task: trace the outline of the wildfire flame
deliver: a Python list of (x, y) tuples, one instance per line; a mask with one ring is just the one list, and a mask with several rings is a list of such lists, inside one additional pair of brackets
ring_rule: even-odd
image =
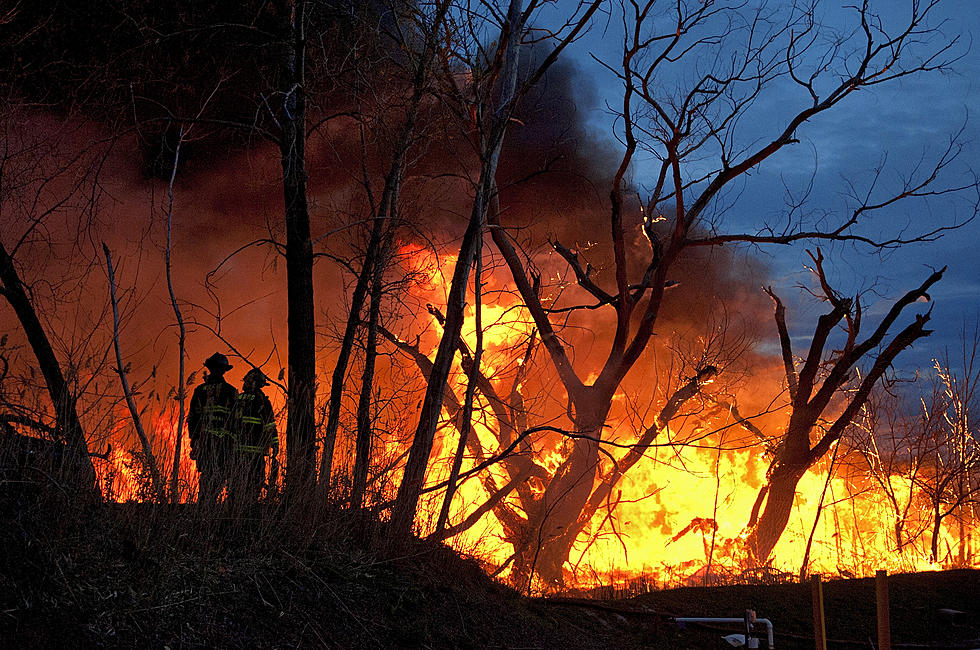
[[(750, 564), (745, 545), (747, 521), (761, 486), (765, 484), (768, 462), (759, 448), (727, 449), (719, 439), (715, 445), (655, 448), (623, 478), (615, 495), (615, 510), (595, 515), (592, 526), (581, 534), (566, 564), (566, 584), (580, 587), (615, 584), (628, 585), (640, 579), (660, 585), (705, 584), (746, 578)], [(794, 578), (802, 572), (865, 577), (882, 568), (892, 572), (931, 570), (956, 564), (976, 564), (970, 523), (941, 528), (940, 562), (930, 560), (930, 512), (913, 508), (903, 523), (907, 541), (899, 549), (895, 534), (896, 510), (855, 463), (842, 463), (840, 459), (858, 455), (843, 442), (836, 464), (828, 457), (809, 470), (798, 485), (793, 514), (760, 579)], [(497, 294), (505, 299), (483, 306), (484, 340), (488, 361), (483, 370), (502, 391), (508, 374), (496, 374), (501, 354), (528, 340), (534, 328), (516, 296)], [(501, 522), (489, 513), (474, 527), (451, 539), (455, 547), (483, 558), (492, 567), (505, 563), (511, 552)], [(428, 484), (445, 481), (459, 434), (450, 418), (443, 420), (441, 442), (433, 454)], [(479, 481), (464, 482), (453, 503), (453, 521), (459, 521), (489, 497)], [(425, 298), (434, 300), (448, 288), (432, 253), (414, 252), (415, 265), (432, 270)], [(485, 401), (474, 430), (487, 448), (493, 448), (495, 422)], [(553, 471), (563, 457), (561, 444), (542, 449), (538, 462)], [(430, 532), (443, 495), (438, 492), (428, 502), (421, 520)], [(462, 338), (471, 350), (476, 346), (472, 300), (467, 305), (467, 326)], [(460, 371), (450, 379), (458, 395), (465, 390), (466, 375)], [(896, 493), (910, 495), (909, 477), (891, 476), (892, 485), (906, 485)], [(771, 425), (785, 424), (789, 413), (782, 413)], [(706, 423), (690, 422), (685, 426), (711, 429)], [(613, 431), (625, 423), (623, 418), (610, 424)], [(456, 260), (443, 257), (442, 264), (451, 264)]]
[[(575, 542), (565, 569), (567, 587), (707, 584), (751, 577), (745, 544), (747, 521), (761, 486), (765, 484), (768, 461), (758, 446), (729, 445), (717, 436), (704, 439), (702, 445), (652, 447), (625, 476), (609, 499), (611, 508), (601, 509)], [(930, 560), (931, 513), (915, 507), (903, 522), (906, 541), (899, 550), (895, 535), (896, 518), (904, 503), (892, 504), (858, 464), (840, 462), (857, 454), (842, 441), (834, 463), (828, 456), (805, 474), (799, 486), (791, 519), (760, 578), (791, 578), (804, 572), (864, 577), (879, 569), (913, 571), (977, 564), (972, 535), (973, 519), (941, 527), (938, 562)], [(533, 323), (518, 299), (492, 271), (483, 277), (485, 299), (482, 309), (484, 355), (481, 370), (500, 394), (524, 390), (524, 382), (513, 379), (525, 362), (523, 351), (534, 338)], [(121, 501), (145, 499), (147, 478), (139, 461), (138, 444), (131, 441), (114, 444), (106, 459), (95, 464), (106, 496)], [(412, 294), (421, 304), (444, 305), (449, 282), (439, 269), (452, 268), (456, 258), (408, 243), (397, 252), (406, 272), (418, 276)], [(455, 548), (481, 559), (490, 567), (505, 566), (513, 550), (501, 521), (489, 511), (474, 525), (448, 540)], [(444, 414), (426, 482), (430, 485), (446, 482), (459, 439), (456, 420)], [(472, 434), (489, 456), (499, 451), (496, 430), (499, 426), (486, 395), (477, 392)], [(460, 484), (451, 505), (450, 524), (461, 521), (489, 498), (480, 474)], [(165, 475), (169, 477), (177, 417), (173, 409), (156, 417), (151, 426), (164, 463)], [(553, 435), (533, 445), (536, 463), (553, 472), (566, 453), (562, 437)], [(185, 430), (180, 469), (180, 501), (193, 499), (197, 480)], [(445, 491), (439, 489), (424, 496), (419, 519), (422, 534), (433, 532)], [(432, 308), (418, 339), (420, 349), (431, 358), (442, 330), (438, 308)], [(628, 445), (632, 429), (623, 411), (610, 417), (608, 439)], [(462, 341), (471, 352), (477, 346), (473, 299), (468, 301)], [(386, 441), (383, 462), (389, 462), (408, 447), (403, 433)], [(458, 366), (450, 378), (451, 391), (462, 397), (466, 387), (466, 373)], [(906, 501), (913, 492), (907, 476), (895, 475), (889, 478)], [(494, 466), (484, 469), (501, 484), (506, 480), (503, 469)], [(693, 419), (683, 426), (711, 430), (711, 424)], [(467, 453), (462, 472), (474, 467), (480, 459)], [(538, 494), (544, 487), (538, 480), (528, 486)], [(113, 436), (120, 441), (132, 438), (118, 431)], [(562, 393), (555, 381), (549, 388)]]

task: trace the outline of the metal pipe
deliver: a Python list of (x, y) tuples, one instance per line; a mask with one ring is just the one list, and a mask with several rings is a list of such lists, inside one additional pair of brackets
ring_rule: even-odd
[[(745, 622), (744, 617), (722, 617), (675, 617), (674, 620), (679, 623), (712, 623), (735, 624), (740, 624)], [(773, 626), (770, 620), (765, 618), (756, 619), (755, 623), (762, 624), (766, 627), (767, 633), (767, 640), (770, 650), (774, 648), (774, 639)], [(748, 640), (746, 639), (746, 645)]]

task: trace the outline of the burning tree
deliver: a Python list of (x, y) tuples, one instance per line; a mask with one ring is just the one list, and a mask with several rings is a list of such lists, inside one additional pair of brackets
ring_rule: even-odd
[[(625, 149), (611, 184), (608, 224), (612, 282), (609, 288), (578, 251), (555, 240), (551, 249), (563, 258), (589, 303), (560, 304), (547, 300), (532, 254), (524, 253), (500, 212), (492, 211), (489, 219), (491, 236), (506, 264), (567, 398), (568, 450), (554, 471), (546, 472), (543, 495), (511, 524), (528, 531), (514, 549), (517, 576), (535, 571), (548, 582), (559, 582), (571, 546), (621, 474), (619, 469), (604, 477), (601, 471), (605, 424), (614, 396), (649, 344), (671, 282), (671, 270), (689, 249), (739, 243), (758, 245), (827, 240), (855, 242), (879, 249), (934, 238), (955, 224), (915, 233), (883, 234), (867, 228), (870, 217), (904, 200), (976, 187), (972, 181), (960, 186), (939, 186), (937, 179), (960, 151), (955, 138), (929, 169), (918, 167), (900, 191), (888, 195), (873, 184), (858, 197), (853, 211), (838, 218), (807, 219), (801, 204), (793, 205), (782, 224), (761, 223), (756, 230), (741, 231), (723, 221), (725, 189), (793, 143), (805, 123), (841, 106), (854, 93), (910, 76), (945, 69), (955, 58), (955, 41), (928, 39), (939, 34), (929, 22), (939, 2), (911, 3), (907, 23), (888, 32), (866, 2), (855, 8), (855, 31), (825, 42), (814, 6), (795, 6), (784, 11), (762, 7), (751, 11), (739, 3), (680, 3), (667, 9), (652, 2), (623, 6), (620, 17), (625, 30), (621, 61), (606, 64), (623, 85), (618, 135)], [(577, 371), (561, 328), (567, 311), (588, 309), (593, 316), (608, 312), (614, 333), (604, 362), (590, 381)], [(772, 139), (762, 146), (746, 143), (741, 128), (755, 101), (768, 92), (785, 91), (787, 86), (803, 90), (804, 103), (781, 123), (772, 124)], [(702, 380), (717, 370), (707, 365), (665, 402), (660, 414), (621, 461), (627, 469), (663, 429), (676, 407), (695, 394)], [(655, 161), (649, 193), (642, 203), (641, 228), (647, 243), (644, 262), (630, 236), (636, 208), (629, 198), (631, 173), (641, 150)], [(795, 482), (771, 488), (772, 501), (756, 532), (757, 555), (766, 557), (779, 532), (787, 494), (791, 499)], [(851, 350), (838, 372), (843, 372), (878, 344), (901, 310), (939, 278), (938, 273), (896, 305), (893, 315), (868, 339)], [(818, 331), (823, 338), (852, 306), (840, 299), (833, 315), (822, 320)], [(923, 320), (895, 339), (890, 358), (922, 333)], [(799, 463), (787, 463), (774, 478), (797, 475)], [(795, 450), (811, 427), (783, 447)], [(808, 383), (818, 364), (819, 352), (806, 369)], [(797, 393), (809, 397), (809, 387)]]
[[(188, 170), (209, 144), (248, 143), (255, 160), (274, 161), (275, 208), (260, 240), (249, 226), (235, 232), (285, 259), (283, 316), (269, 330), (289, 338), (287, 401), (288, 492), (303, 497), (312, 494), (319, 441), (319, 497), (336, 501), (339, 467), (352, 467), (350, 506), (391, 510), (394, 534), (406, 536), (418, 520), (422, 495), (440, 491), (442, 506), (422, 513), (437, 521), (429, 533), (442, 540), (465, 530), (490, 512), (501, 523), (514, 579), (559, 584), (573, 547), (614, 521), (620, 487), (657, 446), (682, 446), (681, 418), (697, 413), (698, 436), (714, 426), (709, 382), (735, 374), (740, 344), (715, 338), (714, 322), (699, 349), (667, 338), (673, 306), (700, 303), (706, 320), (728, 307), (683, 274), (684, 265), (720, 265), (725, 251), (805, 242), (848, 242), (875, 250), (936, 238), (958, 221), (918, 232), (873, 221), (898, 205), (977, 186), (941, 186), (961, 146), (955, 137), (932, 164), (922, 161), (890, 192), (879, 168), (865, 189), (852, 182), (849, 208), (838, 213), (808, 211), (806, 200), (788, 191), (788, 211), (773, 222), (737, 214), (729, 202), (757, 168), (775, 166), (812, 120), (845, 107), (853, 94), (913, 76), (945, 70), (956, 60), (958, 40), (944, 38), (933, 20), (940, 1), (911, 1), (903, 24), (877, 18), (867, 1), (850, 9), (853, 31), (835, 34), (821, 24), (816, 3), (771, 7), (735, 2), (624, 3), (610, 9), (622, 40), (619, 54), (601, 62), (620, 83), (614, 132), (621, 145), (603, 180), (602, 205), (587, 216), (588, 241), (572, 241), (569, 225), (539, 219), (547, 200), (524, 213), (513, 199), (528, 160), (507, 169), (506, 144), (524, 126), (535, 92), (607, 3), (471, 2), (370, 3), (370, 7), (296, 0), (191, 10), (123, 8), (116, 17), (136, 43), (110, 43), (111, 55), (99, 81), (65, 85), (106, 91), (88, 104), (99, 118), (135, 115), (151, 176), (178, 177), (177, 147)], [(755, 557), (763, 562), (780, 536), (799, 479), (834, 441), (899, 350), (926, 334), (924, 316), (896, 334), (888, 334), (904, 311), (938, 279), (938, 273), (901, 299), (868, 338), (860, 339), (861, 302), (844, 298), (826, 284), (818, 257), (816, 265), (832, 310), (819, 321), (806, 359), (796, 360), (774, 290), (792, 414), (752, 517)], [(431, 349), (395, 332), (400, 316), (387, 311), (392, 261), (428, 228), (449, 230), (435, 254), (450, 272), (445, 294), (414, 322), (429, 323), (438, 339)], [(384, 433), (376, 400), (386, 364), (383, 337), (415, 363), (424, 379), (424, 393), (397, 416), (414, 430), (384, 451), (373, 441)], [(342, 331), (319, 429), (314, 398), (324, 358), (317, 308), (333, 310)], [(487, 314), (505, 303), (521, 324), (504, 372), (488, 353)], [(875, 360), (828, 434), (810, 438), (847, 389), (849, 370)], [(349, 304), (323, 287), (321, 257), (333, 259), (352, 281)], [(627, 425), (616, 400), (632, 401), (639, 374), (656, 396), (647, 412)], [(446, 479), (432, 480), (432, 453), (446, 420), (451, 423)], [(477, 476), (485, 494), (463, 513), (451, 509), (458, 486)], [(393, 502), (371, 497), (368, 482), (378, 476), (400, 484)], [(335, 465), (335, 444), (349, 434), (355, 451)], [(782, 113), (754, 110), (772, 96), (784, 100)], [(711, 530), (712, 521), (698, 516), (685, 530)], [(845, 331), (843, 350), (828, 351), (837, 328)], [(15, 296), (19, 280), (6, 275), (3, 295)], [(249, 267), (239, 284), (250, 287), (260, 273)], [(342, 215), (336, 204), (354, 194), (354, 208)], [(600, 342), (583, 354), (583, 330)], [(439, 211), (462, 218), (432, 225)], [(417, 401), (418, 419), (404, 415)]]
[[(353, 508), (361, 508), (366, 487), (373, 431), (372, 406), (382, 301), (385, 290), (384, 275), (390, 259), (396, 233), (404, 224), (401, 196), (405, 177), (418, 157), (426, 131), (421, 122), (433, 117), (431, 107), (426, 106), (438, 92), (440, 78), (437, 57), (445, 53), (438, 43), (448, 31), (446, 23), (450, 2), (439, 2), (432, 8), (431, 16), (423, 10), (398, 13), (393, 29), (384, 31), (387, 47), (381, 48), (383, 60), (375, 65), (399, 74), (387, 87), (374, 89), (372, 98), (358, 98), (358, 131), (362, 153), (373, 144), (379, 148), (377, 157), (382, 160), (381, 181), (377, 185), (368, 170), (368, 160), (361, 160), (361, 185), (366, 199), (368, 231), (359, 270), (353, 271), (356, 279), (332, 376), (320, 462), (319, 483), (322, 496), (329, 493), (343, 398), (347, 389), (345, 382), (356, 338), (365, 324), (362, 316), (365, 304), (369, 304), (366, 326), (365, 357), (357, 404), (355, 457), (350, 501)], [(402, 56), (392, 57), (390, 52), (398, 50)]]
[(855, 420), (856, 435), (853, 443), (866, 465), (860, 469), (866, 475), (870, 476), (890, 507), (893, 520), (893, 536), (895, 550), (902, 555), (907, 545), (915, 540), (921, 532), (914, 517), (918, 500), (915, 485), (920, 473), (924, 470), (916, 432), (919, 428), (917, 418), (910, 415), (904, 406), (905, 396), (892, 390), (893, 387), (879, 384), (866, 401), (859, 418)]
[[(798, 371), (785, 318), (785, 307), (770, 287), (767, 292), (775, 303), (775, 314), (790, 401), (790, 418), (775, 450), (767, 475), (767, 483), (761, 488), (749, 519), (749, 546), (756, 561), (764, 564), (789, 521), (798, 482), (803, 474), (826, 454), (843, 435), (866, 402), (872, 390), (902, 351), (932, 331), (924, 329), (930, 313), (917, 314), (913, 321), (895, 334), (888, 334), (904, 310), (917, 301), (928, 300), (930, 287), (940, 280), (945, 269), (933, 273), (917, 288), (908, 292), (894, 303), (886, 315), (868, 336), (860, 340), (863, 316), (860, 298), (844, 298), (829, 285), (822, 264), (823, 258), (819, 251), (812, 259), (824, 298), (832, 307), (831, 311), (819, 318), (808, 350)], [(858, 364), (867, 357), (873, 357), (872, 365), (846, 395), (843, 407), (838, 403)], [(846, 339), (841, 348), (829, 353), (825, 350), (833, 332), (843, 321)], [(827, 418), (830, 409), (840, 409), (839, 415)], [(816, 442), (810, 442), (814, 431), (819, 431)]]
[(930, 553), (933, 562), (940, 562), (940, 540), (944, 523), (949, 517), (958, 523), (960, 544), (957, 560), (962, 563), (968, 560), (970, 536), (965, 531), (973, 526), (980, 501), (980, 442), (973, 415), (977, 407), (977, 393), (980, 369), (977, 365), (980, 342), (975, 331), (971, 341), (963, 332), (961, 355), (954, 361), (948, 353), (935, 361), (932, 391), (922, 398), (922, 409), (916, 430), (917, 459), (923, 469), (914, 475), (914, 483), (928, 504), (932, 519)]
[[(920, 377), (903, 391), (880, 390), (867, 401), (859, 420), (860, 435), (855, 442), (878, 491), (884, 496), (892, 511), (895, 549), (904, 556), (908, 550), (917, 549), (917, 541), (926, 540), (928, 561), (967, 565), (972, 561), (971, 529), (976, 519), (980, 493), (978, 474), (980, 463), (976, 429), (971, 413), (976, 408), (977, 356), (977, 336), (965, 328), (961, 335), (961, 346), (955, 358), (947, 350), (933, 362), (932, 373), (924, 378)], [(944, 533), (955, 527), (958, 550), (947, 544), (945, 557), (941, 555)], [(921, 391), (916, 404), (910, 393), (917, 386)]]
[[(531, 2), (526, 9), (520, 0), (510, 0), (504, 14), (491, 8), (485, 16), (463, 12), (459, 54), (473, 75), (468, 97), (458, 91), (453, 98), (458, 114), (472, 117), (474, 144), (479, 163), (479, 173), (475, 183), (471, 212), (461, 243), (448, 294), (443, 333), (427, 381), (427, 387), (410, 453), (392, 512), (392, 520), (396, 535), (404, 536), (412, 527), (444, 401), (448, 377), (457, 351), (470, 272), (482, 244), (485, 224), (492, 221), (494, 208), (497, 204), (496, 177), (501, 147), (517, 102), (543, 75), (569, 43), (573, 42), (589, 23), (591, 17), (599, 8), (600, 2), (579, 3), (571, 19), (550, 36), (551, 48), (540, 64), (518, 84), (518, 72), (523, 40), (535, 37), (528, 27), (539, 3)], [(481, 41), (495, 27), (498, 35), (493, 53), (484, 50)]]

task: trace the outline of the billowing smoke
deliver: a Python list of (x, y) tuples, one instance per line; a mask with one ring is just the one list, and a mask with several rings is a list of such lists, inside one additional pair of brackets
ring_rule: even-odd
[[(101, 394), (119, 399), (105, 354), (111, 336), (106, 308), (108, 290), (100, 244), (104, 240), (117, 258), (119, 291), (124, 305), (122, 340), (133, 377), (158, 413), (172, 407), (177, 365), (176, 330), (164, 269), (167, 214), (172, 217), (173, 284), (189, 329), (186, 370), (200, 373), (202, 360), (215, 350), (248, 358), (234, 361), (233, 381), (253, 363), (275, 379), (286, 363), (284, 265), (277, 248), (283, 240), (279, 152), (262, 134), (269, 121), (262, 111), (272, 72), (259, 62), (268, 54), (253, 37), (242, 38), (236, 48), (221, 50), (234, 36), (217, 32), (191, 40), (161, 37), (159, 48), (140, 39), (200, 23), (192, 6), (160, 8), (141, 25), (128, 25), (122, 4), (101, 12), (55, 13), (59, 40), (35, 61), (22, 62), (25, 75), (47, 56), (60, 65), (17, 90), (25, 97), (49, 97), (50, 107), (14, 122), (11, 127), (54, 134), (52, 125), (68, 119), (85, 125), (87, 140), (113, 142), (90, 186), (95, 188), (92, 218), (61, 210), (61, 227), (47, 230), (51, 238), (23, 251), (26, 281), (63, 290), (70, 277), (85, 315), (51, 294), (46, 318), (56, 334), (68, 340), (61, 353), (79, 375), (102, 374)], [(617, 145), (588, 120), (602, 101), (595, 86), (571, 61), (562, 60), (524, 98), (507, 134), (499, 172), (502, 219), (555, 290), (568, 271), (547, 245), (550, 238), (580, 251), (595, 269), (595, 279), (612, 291), (608, 193), (619, 154)], [(692, 250), (674, 268), (650, 363), (635, 370), (624, 390), (641, 392), (661, 373), (690, 372), (669, 361), (680, 350), (696, 358), (698, 341), (728, 326), (732, 340), (743, 338), (742, 355), (729, 360), (742, 378), (760, 360), (752, 351), (758, 331), (769, 331), (770, 311), (758, 287), (764, 283), (765, 267), (737, 249)], [(317, 251), (317, 316), (324, 353), (318, 363), (324, 389), (332, 362), (330, 334), (345, 316), (345, 289), (352, 276), (328, 257), (357, 261), (366, 211), (363, 169), (376, 189), (386, 160), (384, 143), (362, 143), (355, 118), (342, 116), (328, 121), (309, 138), (311, 214)], [(468, 215), (469, 184), (458, 179), (474, 170), (463, 127), (440, 128), (449, 119), (432, 105), (405, 189), (403, 242), (433, 243), (450, 255)], [(583, 379), (602, 362), (613, 326), (607, 312), (584, 311), (571, 317), (567, 332)], [(227, 3), (218, 13), (261, 31), (277, 20), (266, 7)], [(632, 270), (642, 269), (650, 250), (641, 232), (638, 205), (630, 205), (626, 215)], [(311, 122), (352, 108), (342, 86), (326, 88), (311, 104)], [(28, 226), (28, 217), (3, 207), (4, 243)], [(207, 118), (195, 127), (179, 126), (167, 117), (199, 114)], [(567, 300), (587, 302), (589, 297), (567, 285)], [(17, 332), (11, 312), (3, 310), (4, 331)], [(180, 141), (172, 206), (169, 183)], [(498, 285), (508, 284), (506, 269), (493, 270)], [(225, 128), (224, 122), (254, 123), (255, 128)], [(43, 258), (55, 239), (62, 254)], [(33, 20), (27, 4), (18, 20)], [(70, 356), (85, 349), (85, 364)], [(537, 387), (543, 387), (550, 373), (544, 369)]]

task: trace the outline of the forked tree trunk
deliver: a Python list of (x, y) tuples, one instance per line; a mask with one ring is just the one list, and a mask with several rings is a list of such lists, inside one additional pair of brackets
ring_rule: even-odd
[(319, 473), (319, 488), (321, 496), (326, 496), (329, 491), (333, 465), (333, 457), (339, 425), (345, 380), (357, 332), (361, 322), (361, 316), (370, 281), (374, 271), (375, 260), (380, 242), (383, 218), (375, 219), (363, 264), (352, 296), (344, 333), (333, 372)]
[(455, 496), (464, 454), (468, 445), (471, 432), (475, 395), (478, 382), (481, 375), (480, 368), (483, 352), (482, 289), (482, 247), (478, 246), (475, 252), (474, 293), (474, 320), (476, 343), (467, 374), (467, 386), (464, 397), (464, 402), (457, 426), (459, 437), (456, 451), (454, 455), (445, 493), (436, 526), (436, 535), (440, 535), (447, 525), (453, 499)]
[[(930, 317), (929, 313), (915, 315), (913, 321), (886, 341), (890, 329), (906, 307), (929, 295), (927, 291), (941, 279), (945, 268), (931, 274), (919, 287), (908, 292), (893, 304), (883, 319), (865, 340), (858, 341), (862, 322), (862, 310), (859, 300), (844, 299), (829, 286), (822, 265), (820, 250), (812, 257), (823, 292), (834, 309), (819, 318), (802, 368), (798, 373), (785, 318), (785, 310), (780, 300), (770, 289), (766, 290), (775, 303), (775, 318), (780, 339), (792, 411), (787, 429), (771, 463), (767, 482), (761, 490), (748, 525), (747, 547), (756, 563), (765, 564), (787, 525), (792, 509), (798, 483), (807, 470), (820, 460), (843, 435), (858, 412), (868, 400), (871, 390), (900, 353), (919, 339), (932, 333), (924, 328)], [(855, 365), (877, 350), (873, 365), (861, 378), (855, 390), (848, 392), (844, 408), (829, 427), (822, 428), (819, 440), (811, 446), (810, 435), (834, 398), (840, 395)], [(824, 360), (826, 344), (831, 333), (844, 320), (847, 337), (842, 349), (829, 361)], [(755, 522), (755, 513), (764, 495), (766, 500), (761, 516)], [(822, 381), (817, 381), (822, 366), (825, 372)]]
[(575, 436), (571, 453), (559, 467), (528, 519), (526, 537), (523, 544), (516, 550), (514, 562), (515, 584), (529, 584), (532, 575), (537, 574), (546, 584), (563, 585), (562, 568), (581, 529), (577, 524), (592, 494), (599, 468), (599, 441), (612, 400), (591, 388), (576, 401)]

